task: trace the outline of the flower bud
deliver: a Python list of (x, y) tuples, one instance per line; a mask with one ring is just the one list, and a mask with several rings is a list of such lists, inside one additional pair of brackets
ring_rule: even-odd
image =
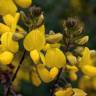
[(75, 52), (81, 55), (84, 49), (83, 47), (76, 47), (76, 49), (74, 49)]
[(16, 33), (16, 31), (13, 35), (12, 39), (15, 41), (17, 41), (23, 38), (24, 38), (24, 33)]
[(49, 43), (57, 43), (63, 39), (63, 35), (60, 33), (56, 33), (58, 34), (50, 35), (46, 36), (46, 41)]
[(75, 43), (80, 44), (78, 45), (83, 45), (88, 42), (89, 38), (89, 36), (85, 36), (75, 41)]
[(86, 65), (82, 67), (82, 71), (84, 74), (89, 76), (90, 77), (95, 77), (96, 75), (96, 67), (91, 65)]
[(67, 61), (68, 59), (69, 63), (73, 65), (77, 63), (77, 59), (76, 58), (71, 52), (67, 52), (66, 57), (67, 55)]
[(78, 68), (75, 66), (66, 65), (67, 70), (73, 72), (78, 72)]
[(74, 72), (70, 72), (69, 75), (70, 80), (74, 81), (78, 79), (76, 78), (78, 78), (76, 73)]

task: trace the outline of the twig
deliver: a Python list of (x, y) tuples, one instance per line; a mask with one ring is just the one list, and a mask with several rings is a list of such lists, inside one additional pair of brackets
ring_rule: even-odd
[(8, 94), (9, 94), (12, 83), (15, 79), (20, 68), (25, 57), (25, 55), (26, 51), (24, 51), (23, 55), (17, 68), (15, 74), (14, 74), (10, 83), (7, 88), (7, 91), (6, 91), (4, 96), (8, 96)]

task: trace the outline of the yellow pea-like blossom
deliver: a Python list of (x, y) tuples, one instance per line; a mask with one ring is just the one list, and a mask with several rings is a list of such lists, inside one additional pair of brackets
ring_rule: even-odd
[(49, 68), (55, 67), (59, 68), (64, 67), (66, 63), (66, 59), (65, 56), (61, 50), (57, 48), (51, 48), (47, 50), (45, 57), (46, 66), (51, 67)]
[(22, 8), (26, 8), (30, 7), (31, 3), (32, 5), (32, 0), (14, 0), (17, 5)]
[(83, 53), (82, 52), (82, 57), (80, 61), (79, 65), (81, 68), (85, 65), (92, 65), (92, 61), (90, 52), (89, 48), (85, 47)]
[(14, 55), (14, 54), (8, 51), (4, 51), (4, 52), (0, 54), (0, 64), (2, 64), (6, 65), (11, 63), (13, 59)]
[(10, 32), (11, 30), (9, 29), (11, 28), (6, 25), (2, 23), (0, 23), (0, 35), (1, 35), (6, 32)]
[(14, 53), (15, 53), (19, 50), (19, 46), (18, 42), (17, 42), (13, 40), (12, 39), (13, 34), (11, 32), (8, 32), (4, 33), (1, 37), (1, 43), (4, 47), (5, 45), (6, 50), (8, 50)]
[(12, 40), (13, 39), (15, 41), (17, 41), (23, 38), (24, 38), (24, 34), (16, 32), (14, 33), (13, 34)]
[(15, 14), (17, 10), (17, 8), (13, 1), (14, 0), (0, 0), (0, 15), (4, 15), (9, 14), (15, 15)]
[(10, 27), (14, 21), (14, 17), (10, 14), (6, 14), (8, 15), (4, 15), (3, 18), (4, 23)]
[(37, 50), (34, 50), (30, 51), (30, 54), (31, 58), (35, 64), (38, 64), (40, 59), (40, 55), (38, 51)]
[(35, 49), (39, 51), (44, 47), (45, 43), (45, 36), (44, 32), (40, 31), (42, 29), (39, 30), (38, 28), (33, 30), (27, 34), (24, 40), (24, 46), (27, 51), (30, 51)]
[(49, 70), (42, 64), (38, 64), (40, 65), (37, 65), (37, 70), (41, 80), (46, 83), (50, 82), (55, 79), (58, 74), (59, 71), (58, 68), (54, 67)]
[(82, 71), (84, 74), (89, 76), (92, 77), (96, 76), (96, 67), (91, 65), (85, 65), (84, 67), (83, 65)]
[(57, 43), (63, 39), (63, 35), (60, 33), (56, 33), (58, 34), (52, 34), (51, 36), (51, 34), (47, 36), (46, 37), (46, 41), (49, 43)]
[(41, 64), (37, 65), (37, 67), (38, 73), (40, 77), (43, 82), (47, 83), (51, 81), (51, 76), (49, 71), (45, 68), (43, 64)]
[(31, 76), (32, 82), (33, 84), (38, 87), (41, 83), (41, 81), (37, 73), (36, 72), (32, 72), (32, 78)]

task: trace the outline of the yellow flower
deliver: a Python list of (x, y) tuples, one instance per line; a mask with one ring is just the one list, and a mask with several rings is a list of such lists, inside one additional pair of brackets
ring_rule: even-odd
[(55, 79), (58, 74), (58, 68), (54, 67), (52, 69), (51, 68), (49, 72), (46, 67), (42, 64), (40, 64), (38, 65), (37, 66), (38, 73), (42, 81), (46, 83), (50, 82)]
[(81, 68), (85, 65), (92, 65), (92, 61), (90, 51), (87, 47), (85, 47), (82, 55), (83, 55), (80, 61), (79, 65)]
[(0, 0), (0, 15), (4, 15), (9, 14), (15, 15), (15, 14), (17, 10), (17, 8), (13, 1), (14, 0)]
[(8, 51), (4, 51), (4, 52), (0, 54), (0, 64), (2, 64), (6, 65), (11, 63), (13, 59), (14, 55), (14, 54)]
[(13, 34), (11, 32), (8, 32), (4, 33), (1, 37), (1, 43), (6, 49), (7, 50), (11, 52), (15, 53), (19, 50), (19, 46), (18, 42), (17, 42), (13, 40), (12, 39)]
[(17, 5), (22, 8), (27, 8), (32, 4), (32, 0), (14, 0)]
[[(35, 49), (39, 51), (44, 47), (45, 41), (45, 35), (43, 31), (42, 32), (40, 28), (40, 31), (38, 27), (37, 29), (35, 29), (28, 33), (24, 40), (24, 48), (28, 51), (34, 50)], [(41, 25), (41, 27), (42, 27), (42, 26)], [(42, 28), (42, 30), (43, 30), (43, 29)]]
[(51, 67), (49, 68), (55, 67), (59, 68), (64, 67), (66, 63), (66, 59), (65, 56), (61, 50), (57, 48), (51, 48), (47, 50), (45, 57), (46, 66)]

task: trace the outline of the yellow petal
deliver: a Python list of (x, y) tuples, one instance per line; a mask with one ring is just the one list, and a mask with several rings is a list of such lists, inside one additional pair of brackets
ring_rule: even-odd
[(30, 54), (31, 58), (35, 64), (38, 64), (40, 59), (40, 55), (38, 51), (37, 50), (34, 50), (30, 51)]
[(84, 74), (90, 76), (88, 77), (92, 77), (96, 76), (96, 67), (91, 65), (86, 65), (82, 67), (82, 71)]
[(16, 30), (18, 21), (20, 17), (20, 13), (16, 13), (14, 17), (14, 20), (11, 26), (11, 32), (15, 32)]
[(8, 32), (4, 33), (1, 37), (1, 43), (4, 47), (5, 45), (6, 50), (8, 50), (14, 53), (15, 53), (19, 50), (19, 46), (18, 42), (17, 42), (13, 40), (12, 39), (12, 35), (14, 35), (10, 32)]
[(13, 15), (16, 13), (17, 9), (16, 5), (14, 4), (13, 0), (0, 0), (0, 15), (12, 14)]
[(3, 20), (6, 25), (11, 26), (14, 20), (14, 17), (12, 15), (8, 14), (3, 16)]
[(14, 56), (13, 53), (6, 51), (0, 54), (0, 63), (6, 65), (11, 63), (13, 59)]
[(23, 8), (27, 8), (32, 4), (32, 0), (14, 0), (19, 7)]
[(36, 72), (32, 72), (32, 83), (36, 86), (38, 87), (41, 83), (41, 81), (37, 73)]
[(55, 96), (66, 96), (64, 91), (62, 90), (57, 90), (59, 91), (55, 92)]
[(2, 23), (0, 23), (0, 35), (6, 32), (10, 32), (11, 31), (9, 27)]
[(30, 51), (36, 49), (36, 50), (40, 50), (44, 47), (45, 41), (45, 36), (44, 32), (42, 32), (37, 29), (36, 29), (34, 30), (33, 30), (27, 34), (27, 35), (24, 40), (24, 46), (26, 50)]
[(66, 63), (66, 59), (65, 56), (61, 50), (57, 48), (51, 48), (49, 49), (48, 49), (45, 56), (46, 66), (51, 67), (55, 67), (59, 68), (64, 67)]

